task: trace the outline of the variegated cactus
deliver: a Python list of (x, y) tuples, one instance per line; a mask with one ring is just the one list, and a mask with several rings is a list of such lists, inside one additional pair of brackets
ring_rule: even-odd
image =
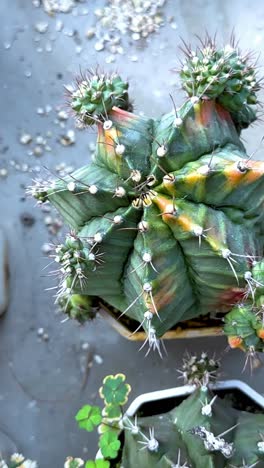
[(185, 62), (180, 73), (183, 86), (189, 96), (182, 106), (155, 120), (130, 113), (127, 85), (118, 75), (90, 74), (78, 81), (76, 89), (70, 96), (71, 106), (82, 125), (96, 124), (98, 129), (96, 154), (93, 161), (65, 178), (42, 184), (39, 180), (30, 192), (41, 202), (51, 201), (72, 229), (64, 245), (57, 246), (54, 256), (62, 276), (59, 294), (78, 294), (100, 298), (128, 317), (136, 320), (147, 332), (150, 347), (160, 351), (158, 338), (180, 321), (217, 311), (229, 312), (233, 304), (243, 301), (247, 291), (257, 286), (251, 279), (252, 266), (263, 256), (264, 198), (264, 162), (254, 161), (246, 153), (239, 134), (241, 129), (257, 118), (254, 105), (259, 85), (249, 57), (243, 57), (235, 44), (218, 50), (213, 42), (209, 39), (194, 52), (187, 48)]

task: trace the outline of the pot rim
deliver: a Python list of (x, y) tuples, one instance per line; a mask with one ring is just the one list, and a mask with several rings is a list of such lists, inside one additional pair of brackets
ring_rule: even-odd
[[(162, 390), (155, 391), (142, 394), (135, 398), (130, 405), (125, 414), (128, 417), (133, 417), (138, 411), (141, 406), (145, 403), (162, 400), (179, 396), (189, 395), (196, 389), (196, 385), (186, 385), (182, 386)], [(232, 379), (224, 381), (219, 381), (210, 385), (209, 388), (213, 390), (219, 390), (230, 389), (239, 390), (252, 399), (256, 403), (264, 409), (264, 397), (244, 382), (237, 379)]]

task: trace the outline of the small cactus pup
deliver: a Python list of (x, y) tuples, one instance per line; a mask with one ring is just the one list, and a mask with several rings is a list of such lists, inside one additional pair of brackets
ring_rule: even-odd
[(235, 45), (218, 49), (210, 39), (195, 52), (187, 50), (187, 57), (180, 73), (183, 87), (187, 93), (186, 101), (171, 112), (156, 119), (147, 118), (128, 112), (131, 107), (128, 95), (128, 85), (117, 75), (102, 74), (97, 71), (79, 79), (75, 90), (70, 93), (70, 106), (81, 126), (96, 125), (98, 130), (96, 153), (92, 162), (67, 176), (47, 184), (39, 182), (30, 190), (39, 203), (52, 202), (72, 229), (64, 244), (56, 247), (54, 257), (61, 277), (58, 296), (65, 293), (96, 297), (118, 311), (117, 315), (137, 322), (136, 331), (142, 327), (147, 337), (145, 344), (161, 353), (161, 349), (158, 339), (180, 322), (210, 313), (230, 311), (254, 286), (250, 277), (255, 260), (261, 259), (263, 254), (264, 200), (264, 162), (254, 161), (248, 156), (240, 139), (240, 130), (256, 118), (256, 93), (259, 88), (255, 69), (249, 56), (243, 56)]
[(251, 364), (253, 364), (256, 352), (264, 352), (264, 260), (254, 262), (251, 272), (247, 272), (245, 275), (248, 286), (248, 290), (244, 302), (236, 305), (232, 309), (225, 317), (224, 331), (228, 339), (228, 342), (231, 348), (238, 348), (247, 353), (247, 360), (249, 359)]
[[(200, 371), (199, 378), (193, 378), (194, 371), (188, 372), (186, 398), (178, 400), (177, 406), (165, 413), (157, 412), (157, 406), (153, 411), (155, 415), (144, 415), (143, 407), (139, 410), (139, 414), (128, 416), (123, 410), (123, 406), (126, 402), (130, 391), (130, 386), (126, 383), (124, 374), (111, 375), (105, 378), (99, 393), (105, 404), (104, 410), (94, 406), (86, 405), (77, 413), (76, 418), (80, 428), (90, 431), (97, 427), (99, 434), (99, 450), (96, 460), (82, 461), (84, 468), (155, 468), (223, 468), (242, 467), (249, 468), (255, 466), (264, 467), (264, 417), (263, 410), (258, 407), (251, 405), (251, 412), (240, 409), (243, 404), (243, 396), (233, 394), (229, 395), (213, 390), (211, 383), (219, 363), (213, 358), (209, 358), (206, 353), (202, 353), (200, 357), (190, 356), (184, 360), (183, 369), (187, 366), (190, 371), (194, 364), (200, 364)], [(162, 400), (160, 400), (158, 409), (162, 410)], [(249, 403), (244, 402), (244, 407)], [(71, 468), (71, 464), (66, 467)]]

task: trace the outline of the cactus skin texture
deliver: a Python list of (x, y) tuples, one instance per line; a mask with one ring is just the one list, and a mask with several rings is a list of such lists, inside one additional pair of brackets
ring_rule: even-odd
[[(264, 466), (263, 436), (264, 430), (264, 415), (235, 410), (229, 403), (213, 394), (209, 389), (203, 387), (198, 389), (173, 410), (161, 415), (138, 418), (137, 423), (139, 430), (139, 434), (134, 434), (130, 431), (125, 431), (125, 439), (122, 458), (122, 466), (128, 468), (136, 466), (140, 468), (156, 467), (161, 468), (185, 467), (200, 468), (214, 468), (241, 467)], [(151, 428), (152, 441), (148, 443), (146, 439), (150, 440), (149, 428)]]
[[(96, 154), (92, 163), (79, 169), (71, 175), (42, 187), (40, 183), (31, 192), (41, 202), (48, 200), (57, 208), (72, 230), (62, 250), (55, 253), (62, 275), (60, 291), (70, 293), (99, 297), (128, 316), (138, 321), (148, 334), (150, 348), (158, 348), (157, 339), (180, 321), (217, 311), (229, 312), (232, 305), (241, 301), (250, 286), (244, 275), (251, 271), (254, 260), (263, 255), (264, 199), (264, 163), (249, 159), (239, 138), (241, 116), (255, 111), (251, 108), (257, 85), (246, 88), (245, 81), (255, 83), (254, 71), (246, 59), (239, 65), (238, 52), (229, 48), (214, 52), (207, 65), (222, 59), (230, 71), (222, 81), (222, 66), (214, 76), (221, 77), (220, 82), (215, 81), (212, 90), (193, 86), (195, 93), (180, 107), (156, 120), (140, 117), (124, 110), (128, 107), (127, 86), (116, 79), (118, 92), (107, 99), (108, 80), (104, 75), (91, 78), (91, 83), (78, 83), (80, 92), (72, 95), (72, 107), (86, 125), (97, 122), (98, 134)], [(102, 90), (101, 99), (98, 93), (95, 107), (91, 108), (91, 88), (97, 88), (99, 82)], [(242, 91), (237, 91), (232, 72), (243, 75)], [(190, 93), (186, 83), (189, 79), (186, 69), (181, 72), (184, 88)], [(191, 57), (187, 58), (187, 65), (192, 71)], [(124, 91), (125, 97), (120, 108), (120, 97)]]

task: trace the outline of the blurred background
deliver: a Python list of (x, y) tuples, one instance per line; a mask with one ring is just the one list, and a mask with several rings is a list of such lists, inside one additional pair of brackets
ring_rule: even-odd
[[(233, 28), (243, 50), (252, 49), (261, 52), (264, 42), (264, 9), (262, 0), (190, 0), (145, 1), (135, 0), (90, 1), (58, 0), (0, 0), (1, 29), (0, 34), (1, 113), (0, 143), (0, 225), (5, 231), (9, 244), (11, 276), (10, 302), (7, 314), (0, 319), (0, 429), (6, 431), (26, 456), (38, 460), (40, 468), (61, 467), (67, 455), (91, 458), (95, 455), (97, 437), (78, 430), (74, 416), (83, 403), (98, 401), (97, 391), (103, 377), (109, 373), (124, 372), (132, 386), (132, 398), (143, 392), (179, 385), (177, 370), (186, 349), (192, 352), (208, 351), (222, 357), (222, 377), (243, 379), (260, 392), (264, 393), (264, 369), (261, 364), (251, 376), (249, 368), (241, 375), (246, 357), (239, 351), (228, 352), (225, 338), (217, 337), (166, 342), (168, 355), (161, 360), (157, 354), (150, 354), (146, 359), (139, 350), (140, 344), (123, 339), (101, 319), (82, 327), (71, 321), (61, 323), (63, 317), (55, 311), (53, 292), (44, 290), (55, 285), (52, 278), (47, 278), (43, 269), (48, 263), (49, 242), (59, 241), (63, 236), (63, 226), (60, 218), (50, 207), (38, 208), (31, 199), (25, 198), (25, 189), (36, 176), (48, 177), (55, 174), (61, 177), (89, 161), (94, 149), (96, 134), (94, 130), (81, 131), (75, 128), (73, 119), (66, 114), (63, 84), (69, 85), (80, 70), (99, 65), (106, 70), (117, 70), (130, 81), (130, 93), (136, 111), (154, 117), (171, 110), (170, 92), (177, 106), (184, 101), (178, 78), (173, 69), (178, 67), (181, 54), (178, 47), (183, 37), (186, 42), (198, 43), (195, 35), (204, 36), (206, 30), (213, 35), (216, 31), (219, 44), (228, 43)], [(257, 148), (256, 159), (263, 159), (263, 145), (259, 144), (264, 134), (263, 122), (259, 121), (242, 135), (249, 154)], [(259, 65), (263, 64), (264, 58), (260, 56)]]

